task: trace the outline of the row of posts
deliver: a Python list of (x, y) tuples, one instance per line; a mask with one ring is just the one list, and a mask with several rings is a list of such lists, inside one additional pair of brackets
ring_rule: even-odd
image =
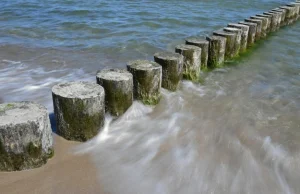
[[(127, 69), (105, 69), (98, 72), (96, 76), (96, 81), (99, 86), (92, 89), (98, 88), (100, 97), (96, 96), (84, 98), (79, 98), (75, 95), (64, 97), (56, 93), (57, 89), (66, 90), (73, 88), (69, 85), (92, 85), (95, 83), (77, 82), (72, 82), (64, 88), (65, 84), (59, 84), (53, 87), (53, 94), (54, 110), (57, 122), (57, 131), (66, 138), (71, 140), (84, 141), (92, 137), (98, 133), (98, 129), (103, 125), (105, 112), (117, 117), (121, 116), (132, 104), (134, 99), (138, 100), (147, 105), (156, 105), (159, 101), (161, 97), (161, 87), (171, 91), (176, 91), (182, 78), (196, 82), (200, 80), (201, 71), (218, 67), (224, 64), (225, 61), (237, 57), (258, 41), (267, 37), (269, 33), (275, 32), (281, 27), (294, 23), (299, 17), (300, 2), (294, 2), (287, 5), (276, 8), (264, 13), (256, 15), (236, 23), (230, 23), (225, 27), (215, 31), (209, 36), (204, 39), (193, 38), (186, 40), (185, 44), (177, 45), (174, 53), (170, 52), (162, 52), (154, 54), (154, 61), (142, 60), (131, 61), (127, 63)], [(99, 99), (105, 99), (100, 101), (104, 103), (95, 110), (95, 104), (99, 103)], [(65, 109), (69, 110), (67, 114), (72, 116), (65, 117)], [(79, 92), (78, 87), (72, 87), (77, 90), (73, 93)], [(103, 87), (105, 92), (101, 92)], [(73, 123), (79, 123), (74, 126)], [(88, 93), (89, 91), (82, 90)]]
[[(194, 38), (186, 40), (185, 44), (177, 45), (174, 52), (161, 52), (154, 54), (154, 61), (140, 60), (131, 61), (127, 63), (126, 69), (105, 69), (96, 73), (96, 82), (70, 82), (57, 84), (52, 89), (55, 120), (58, 134), (68, 140), (81, 141), (86, 141), (96, 136), (104, 124), (105, 113), (109, 113), (117, 118), (126, 112), (132, 104), (134, 99), (138, 100), (147, 105), (156, 105), (160, 100), (162, 87), (170, 91), (176, 91), (182, 78), (196, 82), (200, 80), (201, 72), (207, 69), (212, 69), (223, 65), (225, 61), (237, 57), (258, 41), (265, 38), (270, 33), (277, 31), (280, 27), (292, 24), (299, 18), (300, 0), (284, 6), (279, 7), (236, 23), (229, 23), (227, 27), (215, 31), (209, 36), (203, 39)], [(6, 171), (23, 170), (38, 167), (46, 163), (48, 159), (53, 156), (53, 142), (48, 111), (44, 106), (33, 102), (14, 102), (12, 103), (0, 104), (0, 170)]]

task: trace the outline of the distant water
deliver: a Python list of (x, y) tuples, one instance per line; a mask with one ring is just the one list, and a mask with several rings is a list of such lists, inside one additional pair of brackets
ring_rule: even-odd
[[(283, 28), (265, 40), (251, 53), (237, 64), (214, 70), (204, 75), (204, 84), (200, 85), (185, 81), (178, 92), (173, 93), (163, 90), (163, 100), (156, 108), (150, 108), (137, 103), (118, 121), (107, 125), (97, 137), (75, 149), (77, 153), (90, 152), (104, 193), (117, 194), (131, 194), (135, 193), (152, 194), (192, 194), (196, 193), (229, 194), (247, 193), (252, 194), (300, 194), (300, 80), (300, 22)], [(289, 1), (254, 0), (244, 1), (198, 1), (194, 0), (136, 1), (94, 1), (90, 0), (82, 1), (17, 1), (1, 1), (0, 23), (0, 101), (5, 102), (17, 100), (33, 100), (43, 103), (52, 111), (51, 88), (57, 82), (76, 80), (88, 80), (95, 81), (95, 71), (107, 67), (124, 67), (127, 61), (133, 59), (151, 59), (155, 52), (165, 50), (173, 51), (175, 46), (188, 37), (207, 35), (230, 22), (236, 22), (283, 4)], [(71, 179), (66, 175), (61, 180)], [(48, 187), (56, 188), (55, 184)]]
[(99, 0), (79, 0), (75, 1), (67, 0), (2, 0), (0, 12), (0, 66), (1, 70), (0, 85), (0, 101), (33, 100), (43, 103), (52, 111), (50, 87), (57, 82), (75, 80), (94, 80), (96, 71), (105, 67), (124, 67), (128, 60), (137, 59), (152, 59), (153, 54), (158, 51), (165, 50), (173, 51), (176, 44), (182, 43), (185, 38), (192, 36), (204, 36), (209, 34), (214, 30), (224, 26), (229, 22), (239, 21), (254, 14), (270, 9), (282, 4), (284, 0), (244, 0), (210, 1), (186, 0), (179, 1), (171, 0), (113, 0), (109, 1)]

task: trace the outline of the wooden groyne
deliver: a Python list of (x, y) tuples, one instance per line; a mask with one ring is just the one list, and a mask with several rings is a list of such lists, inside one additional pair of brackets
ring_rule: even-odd
[[(243, 21), (238, 21), (224, 26), (224, 28), (215, 30), (212, 34), (204, 38), (187, 39), (185, 44), (177, 45), (173, 52), (160, 52), (154, 54), (154, 61), (138, 60), (128, 62), (124, 69), (105, 69), (96, 73), (96, 82), (82, 82), (78, 81), (58, 84), (52, 88), (53, 104), (57, 127), (57, 133), (68, 140), (81, 141), (86, 141), (94, 137), (104, 124), (105, 113), (118, 117), (125, 113), (132, 104), (134, 100), (138, 100), (147, 105), (156, 105), (161, 100), (161, 88), (176, 92), (182, 79), (198, 82), (201, 78), (201, 72), (222, 66), (226, 61), (238, 57), (258, 41), (263, 41), (270, 33), (274, 33), (284, 26), (291, 25), (300, 19), (300, 0), (288, 4), (247, 18)], [(32, 102), (12, 102), (10, 103), (0, 104), (0, 171), (12, 171), (36, 168), (46, 163), (53, 154), (53, 143), (48, 112), (42, 105)]]

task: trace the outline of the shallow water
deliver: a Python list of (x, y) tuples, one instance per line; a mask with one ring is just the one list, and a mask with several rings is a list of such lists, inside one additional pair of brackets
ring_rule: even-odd
[[(74, 161), (78, 154), (87, 153), (91, 156), (102, 192), (114, 194), (125, 193), (212, 193), (216, 194), (233, 193), (289, 193), (293, 194), (300, 193), (299, 181), (300, 177), (300, 83), (300, 22), (292, 26), (286, 27), (264, 40), (255, 50), (235, 64), (203, 74), (204, 84), (200, 85), (189, 82), (183, 82), (180, 91), (173, 93), (163, 90), (163, 99), (157, 107), (151, 108), (135, 103), (123, 117), (111, 124), (108, 116), (106, 127), (93, 140), (74, 148)], [(162, 50), (173, 50), (176, 44), (191, 36), (203, 36), (227, 24), (281, 5), (284, 1), (173, 1), (83, 1), (44, 1), (40, 3), (32, 1), (3, 1), (0, 24), (0, 101), (33, 100), (43, 103), (52, 111), (51, 86), (58, 82), (76, 80), (94, 80), (96, 70), (106, 67), (124, 67), (127, 61), (133, 59), (152, 59), (153, 53)], [(66, 182), (68, 175), (60, 173), (60, 184)], [(58, 182), (49, 182), (48, 188), (60, 188)], [(58, 170), (71, 160), (67, 160), (54, 168)], [(75, 169), (85, 163), (79, 162), (68, 170)], [(87, 192), (94, 193), (96, 188), (92, 186)], [(11, 185), (25, 186), (12, 181)], [(27, 185), (32, 185), (34, 181), (28, 181)], [(59, 189), (52, 192), (65, 192)], [(33, 188), (26, 191), (38, 191)], [(12, 172), (9, 176), (16, 177)]]

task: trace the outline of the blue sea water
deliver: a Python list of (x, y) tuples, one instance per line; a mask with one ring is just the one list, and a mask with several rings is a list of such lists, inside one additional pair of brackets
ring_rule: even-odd
[[(118, 194), (146, 193), (213, 193), (217, 194), (234, 193), (290, 193), (295, 194), (300, 193), (299, 181), (300, 177), (300, 51), (300, 21), (294, 24), (281, 29), (264, 40), (248, 55), (240, 60), (237, 65), (226, 66), (205, 74), (203, 85), (184, 81), (179, 92), (171, 93), (164, 91), (162, 102), (154, 109), (135, 104), (121, 120), (110, 125), (92, 141), (83, 145), (79, 152), (90, 150), (97, 173), (106, 193)], [(184, 42), (185, 38), (207, 36), (213, 31), (226, 26), (230, 22), (237, 22), (289, 2), (284, 0), (147, 0), (113, 0), (109, 1), (97, 0), (13, 0), (1, 0), (0, 5), (0, 102), (31, 100), (43, 103), (52, 113), (51, 87), (58, 82), (82, 80), (95, 81), (96, 71), (106, 67), (124, 68), (127, 61), (134, 59), (153, 59), (153, 53), (165, 50), (173, 51), (176, 45)], [(69, 177), (57, 177), (63, 184)], [(45, 188), (57, 186), (49, 184)]]

